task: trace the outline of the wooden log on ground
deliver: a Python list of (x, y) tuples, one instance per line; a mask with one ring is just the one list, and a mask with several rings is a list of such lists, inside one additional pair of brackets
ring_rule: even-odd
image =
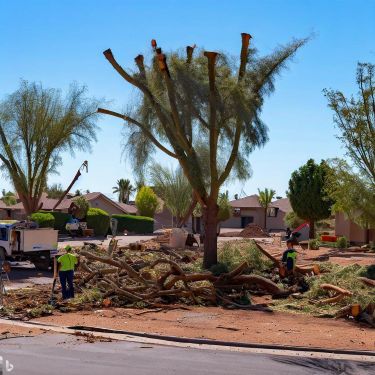
[(326, 290), (333, 291), (337, 293), (341, 294), (345, 296), (352, 296), (353, 294), (353, 293), (347, 290), (331, 284), (321, 284), (320, 287), (321, 289)]
[(366, 285), (371, 287), (375, 287), (375, 280), (370, 279), (365, 277), (359, 277), (358, 279), (364, 283)]

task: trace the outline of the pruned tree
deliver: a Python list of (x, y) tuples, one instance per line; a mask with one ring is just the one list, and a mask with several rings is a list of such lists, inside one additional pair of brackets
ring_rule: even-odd
[(309, 222), (310, 229), (309, 238), (315, 238), (315, 221), (330, 217), (331, 209), (333, 203), (326, 190), (327, 186), (326, 182), (329, 171), (328, 164), (322, 160), (320, 164), (316, 164), (313, 159), (309, 159), (306, 164), (301, 167), (297, 170), (293, 172), (289, 181), (289, 189), (287, 193), (289, 199), (294, 212), (301, 218)]
[(276, 191), (272, 189), (265, 188), (262, 192), (259, 188), (258, 191), (259, 197), (259, 201), (260, 205), (264, 208), (264, 228), (266, 231), (267, 227), (267, 222), (268, 210), (273, 199), (275, 197)]
[[(218, 206), (217, 202), (220, 189), (230, 175), (240, 177), (248, 177), (249, 165), (247, 157), (255, 148), (264, 145), (267, 140), (267, 128), (260, 118), (260, 113), (265, 97), (274, 90), (274, 80), (286, 63), (307, 40), (297, 40), (265, 57), (258, 57), (255, 49), (249, 49), (251, 35), (242, 33), (242, 46), (238, 65), (231, 64), (234, 60), (225, 55), (210, 51), (194, 54), (195, 46), (187, 46), (186, 57), (177, 52), (166, 55), (157, 45), (156, 40), (152, 41), (154, 57), (149, 67), (141, 54), (134, 59), (139, 71), (130, 74), (117, 62), (110, 49), (104, 51), (104, 56), (123, 79), (139, 90), (141, 95), (138, 102), (125, 113), (119, 113), (106, 109), (99, 108), (98, 112), (120, 118), (128, 124), (127, 145), (136, 171), (141, 172), (152, 158), (153, 152), (159, 150), (178, 161), (194, 192), (197, 199), (203, 207), (204, 234), (204, 266), (209, 267), (217, 262), (217, 226)], [(209, 156), (202, 159), (198, 150), (204, 144)], [(208, 178), (209, 184), (204, 183)]]
[(2, 163), (1, 167), (6, 176), (10, 178), (28, 216), (41, 208), (40, 201), (41, 196), (46, 187), (47, 177), (52, 173), (56, 172), (57, 168), (62, 162), (61, 153), (68, 150), (72, 155), (76, 150), (89, 151), (92, 142), (96, 139), (95, 134), (98, 102), (85, 96), (85, 88), (72, 85), (67, 96), (63, 98), (59, 90), (53, 89), (45, 89), (39, 84), (23, 81), (19, 89), (0, 103), (0, 159)]

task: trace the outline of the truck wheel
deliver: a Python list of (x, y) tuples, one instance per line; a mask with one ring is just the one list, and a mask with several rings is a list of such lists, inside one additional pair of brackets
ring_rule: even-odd
[(6, 257), (6, 253), (4, 248), (2, 246), (0, 249), (0, 260), (3, 261), (4, 261)]
[(42, 254), (38, 256), (31, 260), (37, 270), (48, 271), (50, 266), (51, 266), (51, 259), (49, 253), (46, 255)]

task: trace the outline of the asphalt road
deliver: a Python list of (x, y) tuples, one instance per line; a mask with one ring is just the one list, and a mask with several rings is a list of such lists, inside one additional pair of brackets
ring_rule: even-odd
[[(3, 358), (3, 373), (38, 375), (62, 374), (67, 375), (110, 375), (114, 374), (139, 375), (166, 375), (173, 374), (186, 375), (190, 374), (199, 375), (220, 374), (224, 375), (279, 374), (295, 375), (316, 374), (339, 374), (358, 375), (375, 373), (375, 365), (356, 362), (267, 355), (185, 348), (170, 347), (127, 342), (100, 342), (88, 343), (84, 337), (78, 339), (74, 336), (55, 334), (46, 334), (34, 337), (22, 337), (6, 339), (0, 342), (0, 354)], [(5, 371), (6, 361), (14, 367), (10, 373)]]

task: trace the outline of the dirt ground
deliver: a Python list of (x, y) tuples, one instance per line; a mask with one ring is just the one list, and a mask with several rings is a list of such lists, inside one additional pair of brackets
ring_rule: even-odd
[[(90, 311), (83, 311), (64, 313), (55, 310), (52, 316), (38, 317), (35, 321), (65, 326), (83, 325), (157, 334), (229, 341), (314, 347), (368, 350), (375, 351), (375, 330), (350, 321), (318, 318), (312, 316), (278, 312), (270, 313), (239, 310), (228, 310), (218, 307), (192, 307), (188, 307), (156, 311), (125, 308), (110, 308), (104, 309), (99, 307)], [(328, 261), (342, 265), (347, 265), (355, 263), (362, 265), (375, 264), (375, 253), (354, 252), (349, 250), (342, 251), (322, 247), (318, 250), (303, 250), (297, 246), (298, 256), (298, 264), (304, 265), (313, 263), (317, 261)], [(0, 339), (17, 335), (36, 335), (46, 332), (42, 329), (32, 329), (0, 324)], [(10, 275), (11, 281), (7, 287), (11, 287), (13, 283), (30, 282), (34, 285), (36, 276), (32, 274), (33, 278), (28, 274), (33, 270), (14, 270), (15, 274)], [(274, 256), (281, 257), (283, 247), (279, 247), (268, 244), (264, 247)], [(267, 297), (260, 298), (254, 297), (252, 303), (262, 303), (266, 302)], [(48, 299), (50, 285), (45, 284), (46, 293), (44, 299)], [(25, 272), (19, 281), (16, 275), (20, 272)]]
[(31, 328), (18, 326), (14, 326), (10, 324), (6, 324), (0, 323), (0, 340), (3, 340), (9, 338), (23, 336), (34, 336), (46, 333), (47, 331), (43, 329), (35, 328)]
[(188, 308), (158, 311), (117, 308), (99, 309), (95, 311), (91, 311), (72, 313), (57, 313), (52, 316), (42, 317), (34, 320), (41, 322), (67, 326), (81, 325), (159, 334), (195, 338), (201, 338), (239, 342), (331, 348), (367, 350), (375, 351), (375, 330), (370, 328), (342, 320), (335, 320), (283, 313), (269, 313), (239, 310), (227, 310), (217, 307), (190, 307)]

